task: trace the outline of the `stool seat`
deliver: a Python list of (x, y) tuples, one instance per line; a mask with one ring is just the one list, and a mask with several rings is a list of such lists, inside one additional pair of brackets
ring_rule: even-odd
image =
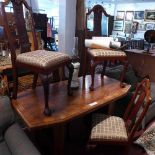
[(52, 67), (56, 67), (65, 63), (71, 61), (71, 60), (70, 56), (64, 53), (59, 52), (55, 52), (43, 50), (35, 50), (37, 51), (33, 51), (20, 54), (17, 56), (16, 63), (18, 63), (28, 65), (32, 67), (38, 68), (43, 70), (45, 71), (46, 69), (46, 71), (50, 69)]
[(91, 56), (96, 57), (106, 57), (104, 58), (109, 57), (116, 57), (114, 58), (119, 57), (127, 57), (125, 52), (121, 51), (119, 51), (108, 49), (89, 49), (88, 52)]

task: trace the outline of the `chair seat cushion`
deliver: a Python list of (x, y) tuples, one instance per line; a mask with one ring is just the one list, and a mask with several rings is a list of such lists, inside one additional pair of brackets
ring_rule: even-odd
[(92, 122), (93, 127), (91, 131), (90, 141), (96, 141), (101, 142), (110, 141), (127, 142), (128, 140), (128, 138), (125, 126), (124, 120), (122, 118), (114, 116), (109, 116), (101, 114), (94, 114), (92, 119), (93, 123)]
[(63, 64), (71, 60), (71, 58), (67, 54), (59, 52), (55, 52), (43, 50), (35, 50), (37, 51), (26, 52), (28, 53), (23, 53), (18, 55), (16, 61), (17, 63), (26, 64), (33, 67), (37, 67), (45, 70), (47, 67), (47, 69), (53, 67)]
[(120, 51), (113, 50), (109, 49), (89, 49), (88, 51), (91, 56), (96, 57), (126, 57), (126, 54), (124, 52)]

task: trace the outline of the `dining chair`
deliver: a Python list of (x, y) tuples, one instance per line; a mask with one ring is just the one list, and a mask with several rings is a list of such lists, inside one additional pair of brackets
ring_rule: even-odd
[[(71, 58), (69, 55), (62, 52), (55, 52), (43, 50), (39, 50), (37, 41), (36, 34), (34, 27), (34, 22), (32, 14), (32, 10), (31, 8), (25, 0), (7, 0), (4, 2), (0, 2), (0, 11), (6, 36), (11, 54), (12, 65), (13, 75), (13, 96), (11, 96), (15, 99), (17, 98), (18, 84), (18, 71), (20, 68), (24, 69), (28, 69), (34, 73), (34, 78), (33, 89), (34, 87), (35, 89), (38, 76), (39, 75), (41, 79), (43, 85), (44, 91), (44, 99), (45, 103), (44, 114), (48, 116), (51, 115), (52, 111), (49, 106), (48, 102), (49, 94), (49, 89), (50, 79), (51, 73), (61, 67), (67, 66), (69, 70), (68, 87), (67, 85), (68, 93), (70, 96), (71, 94), (71, 88), (70, 88), (73, 71), (73, 67), (71, 63)], [(5, 6), (11, 2), (13, 8), (13, 12), (14, 22), (10, 23), (9, 19), (7, 18), (7, 14), (5, 10)], [(31, 44), (29, 43), (29, 39), (27, 33), (29, 30), (32, 34), (34, 43), (34, 51), (31, 51), (30, 48)], [(25, 17), (24, 13), (26, 13), (27, 19), (27, 21), (25, 21)], [(13, 24), (13, 29), (12, 27)]]
[[(105, 144), (122, 145), (126, 145), (126, 147), (124, 148), (129, 148), (129, 146), (134, 140), (138, 134), (137, 134), (141, 127), (141, 124), (144, 117), (149, 107), (151, 101), (150, 92), (150, 83), (149, 79), (145, 78), (146, 79), (143, 79), (141, 83), (138, 84), (135, 91), (128, 104), (123, 118), (122, 118), (115, 116), (110, 116), (102, 114), (97, 113), (93, 115), (92, 122), (92, 127), (90, 136), (89, 140), (89, 144)], [(126, 151), (129, 149), (125, 149), (125, 152)]]
[[(84, 59), (83, 76), (83, 80), (85, 80), (85, 77), (87, 72), (87, 68), (90, 68), (90, 72), (92, 80), (91, 87), (90, 85), (90, 90), (94, 90), (94, 82), (95, 70), (96, 66), (100, 64), (103, 66), (103, 70), (101, 75), (101, 79), (105, 78), (104, 77), (105, 70), (107, 65), (107, 62), (111, 62), (118, 61), (122, 62), (124, 65), (124, 70), (120, 78), (120, 86), (122, 87), (124, 86), (123, 82), (125, 73), (128, 65), (127, 61), (127, 57), (123, 50), (126, 45), (123, 45), (122, 47), (121, 43), (110, 40), (110, 42), (108, 42), (110, 37), (103, 37), (104, 39), (103, 41), (101, 37), (100, 46), (94, 44), (97, 42), (93, 42), (90, 46), (90, 43), (88, 43), (88, 39), (92, 39), (92, 37), (101, 36), (102, 36), (102, 27), (107, 25), (103, 24), (102, 20), (104, 20), (103, 16), (107, 17), (108, 21), (108, 26), (109, 28), (108, 33), (112, 30), (113, 20), (113, 16), (109, 15), (101, 5), (96, 5), (86, 13), (85, 30), (85, 44)], [(88, 20), (90, 20), (90, 15), (93, 20), (93, 29), (88, 28)], [(114, 50), (112, 47), (114, 44), (114, 47), (117, 43), (117, 46)], [(104, 48), (101, 44), (104, 44), (105, 46)], [(100, 38), (98, 37), (97, 37), (98, 39)], [(86, 62), (90, 61), (89, 62), (89, 63)], [(119, 43), (119, 47), (118, 45)]]

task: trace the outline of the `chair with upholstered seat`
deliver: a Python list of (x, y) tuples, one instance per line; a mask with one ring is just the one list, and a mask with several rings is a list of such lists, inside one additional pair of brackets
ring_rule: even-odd
[[(87, 62), (89, 58), (89, 62), (90, 72), (92, 78), (92, 82), (90, 88), (90, 90), (94, 90), (94, 82), (95, 70), (96, 66), (100, 64), (103, 65), (103, 71), (101, 75), (101, 79), (103, 79), (105, 71), (106, 66), (108, 61), (114, 61), (118, 60), (124, 63), (125, 64), (124, 71), (121, 76), (120, 79), (121, 83), (119, 84), (122, 86), (124, 86), (122, 82), (123, 82), (125, 72), (127, 68), (128, 63), (127, 62), (127, 57), (125, 53), (123, 51), (124, 46), (123, 45), (122, 47), (120, 42), (114, 42), (112, 37), (101, 37), (96, 37), (97, 36), (102, 36), (102, 27), (105, 26), (102, 21), (103, 20), (103, 16), (107, 17), (110, 22), (109, 23), (110, 26), (113, 25), (112, 19), (113, 19), (111, 15), (107, 14), (103, 7), (100, 5), (95, 5), (91, 10), (90, 9), (86, 15), (86, 21), (85, 38), (85, 49), (84, 54), (85, 58), (84, 63), (83, 74), (84, 80), (87, 70)], [(93, 21), (94, 27), (93, 25), (93, 29), (91, 32), (88, 28), (87, 20), (92, 13), (93, 15)], [(114, 46), (117, 48), (115, 50), (110, 47)], [(91, 37), (93, 37), (94, 35), (95, 37), (95, 39)]]
[(132, 143), (134, 139), (138, 134), (137, 134), (140, 129), (141, 125), (141, 123), (149, 107), (151, 101), (150, 92), (150, 84), (149, 79), (145, 78), (146, 79), (143, 79), (141, 83), (137, 85), (136, 90), (131, 99), (128, 105), (123, 118), (122, 118), (115, 116), (110, 116), (102, 114), (94, 114), (92, 120), (92, 128), (89, 143), (94, 144), (113, 144), (117, 145), (120, 144), (128, 146), (128, 145)]
[[(43, 50), (38, 50), (38, 44), (34, 27), (34, 22), (33, 20), (31, 7), (29, 7), (26, 1), (22, 0), (8, 0), (0, 3), (1, 15), (2, 20), (5, 31), (6, 37), (8, 41), (10, 52), (11, 50), (11, 56), (13, 72), (13, 98), (15, 99), (17, 98), (18, 84), (18, 69), (21, 68), (25, 68), (30, 70), (34, 72), (35, 76), (34, 77), (34, 81), (33, 88), (35, 88), (38, 75), (39, 75), (43, 84), (44, 90), (45, 105), (44, 114), (47, 115), (51, 115), (51, 109), (50, 109), (48, 104), (49, 88), (49, 78), (51, 73), (60, 67), (64, 67), (65, 65), (68, 67), (69, 71), (68, 90), (68, 94), (71, 94), (70, 84), (71, 84), (72, 75), (73, 71), (73, 67), (71, 63), (71, 59), (69, 55), (64, 53), (59, 52), (55, 52)], [(12, 23), (14, 28), (13, 32), (10, 30), (12, 25), (10, 25), (9, 20), (5, 11), (5, 6), (10, 2), (11, 2), (13, 7), (13, 11), (14, 23)], [(30, 31), (32, 34), (34, 43), (35, 51), (31, 51), (30, 48), (29, 37), (28, 39), (27, 31)], [(26, 22), (25, 23), (24, 14), (25, 9), (23, 9), (26, 8), (27, 12), (26, 11), (28, 18)], [(18, 53), (16, 51), (17, 47), (20, 47), (18, 51), (20, 52)], [(16, 47), (15, 45), (19, 45)], [(28, 27), (25, 26), (27, 25)]]

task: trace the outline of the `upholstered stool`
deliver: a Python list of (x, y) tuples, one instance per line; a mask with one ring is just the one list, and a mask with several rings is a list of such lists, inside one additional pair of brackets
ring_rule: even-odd
[(51, 68), (57, 67), (67, 63), (68, 62), (72, 61), (71, 60), (70, 56), (64, 53), (59, 52), (55, 52), (43, 50), (35, 50), (37, 51), (33, 51), (25, 53), (24, 53), (17, 55), (16, 62), (16, 63), (20, 63), (22, 65), (28, 65), (36, 68), (42, 72), (42, 73), (46, 72), (47, 74), (47, 71), (51, 72)]
[(37, 51), (33, 51), (19, 54), (16, 59), (16, 64), (17, 66), (20, 65), (20, 67), (32, 68), (35, 72), (35, 69), (39, 74), (44, 87), (45, 105), (44, 114), (47, 115), (51, 115), (51, 111), (49, 108), (48, 102), (49, 88), (49, 74), (56, 69), (60, 67), (62, 67), (66, 65), (68, 67), (70, 74), (69, 73), (68, 87), (67, 85), (68, 90), (68, 94), (71, 95), (71, 88), (70, 88), (73, 71), (74, 69), (71, 63), (72, 60), (70, 56), (64, 53), (59, 52), (55, 52), (43, 50), (35, 50)]

